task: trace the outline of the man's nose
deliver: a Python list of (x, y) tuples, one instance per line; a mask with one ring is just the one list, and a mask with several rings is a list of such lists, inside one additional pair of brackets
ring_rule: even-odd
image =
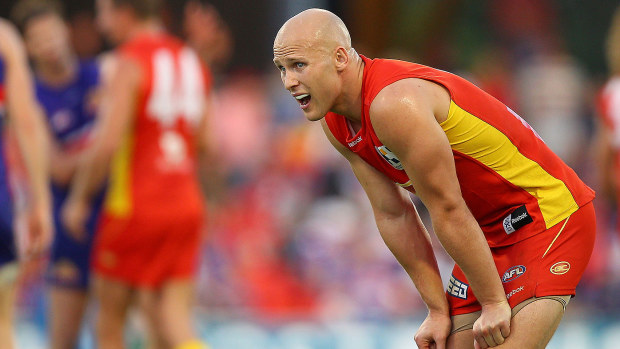
[(291, 90), (291, 89), (299, 84), (299, 82), (294, 74), (288, 73), (284, 75), (284, 85), (287, 90)]

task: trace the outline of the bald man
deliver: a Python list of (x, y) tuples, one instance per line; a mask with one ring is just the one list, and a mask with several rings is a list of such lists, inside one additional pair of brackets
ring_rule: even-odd
[[(348, 161), (370, 200), (378, 228), (385, 242), (415, 284), (428, 308), (428, 315), (416, 334), (415, 340), (419, 348), (544, 348), (554, 333), (590, 257), (594, 241), (595, 221), (592, 203), (594, 192), (583, 183), (572, 170), (553, 154), (530, 126), (509, 108), (464, 79), (447, 72), (408, 62), (366, 58), (353, 50), (347, 28), (337, 16), (325, 10), (311, 9), (290, 18), (277, 33), (273, 48), (275, 65), (279, 69), (284, 86), (298, 102), (307, 119), (321, 122), (324, 132), (333, 145)], [(435, 234), (456, 263), (445, 294), (429, 237), (408, 194), (417, 193), (429, 210)]]

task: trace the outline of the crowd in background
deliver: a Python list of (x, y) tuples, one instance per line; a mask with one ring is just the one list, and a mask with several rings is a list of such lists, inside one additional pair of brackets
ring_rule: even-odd
[[(423, 316), (426, 310), (412, 283), (382, 242), (376, 228), (367, 199), (346, 162), (327, 142), (318, 124), (306, 121), (296, 101), (283, 89), (276, 68), (230, 67), (227, 63), (237, 43), (226, 23), (218, 22), (214, 26), (214, 47), (218, 47), (212, 65), (216, 79), (212, 133), (216, 156), (207, 182), (209, 207), (203, 258), (198, 277), (198, 308), (214, 316), (251, 318), (260, 321), (295, 319), (399, 319)], [(467, 32), (456, 38), (443, 34), (422, 45), (423, 53), (395, 46), (369, 55), (380, 57), (404, 58), (451, 71), (467, 78), (505, 103), (532, 125), (551, 148), (571, 166), (596, 191), (599, 187), (592, 147), (597, 122), (595, 96), (602, 83), (601, 75), (595, 76), (570, 52), (558, 27), (558, 12), (551, 1), (492, 1), (483, 7), (494, 32), (495, 39), (471, 47), (464, 60), (454, 40), (467, 40)], [(575, 314), (582, 312), (620, 314), (620, 262), (620, 239), (614, 222), (616, 209), (606, 196), (600, 193), (595, 203), (598, 216), (598, 236), (592, 259), (569, 309)], [(99, 52), (106, 46), (98, 36), (91, 16), (86, 12), (71, 17), (76, 49), (84, 58)], [(41, 313), (45, 300), (41, 297), (43, 284), (35, 276), (40, 270), (35, 266), (24, 278), (20, 302), (21, 316), (44, 321)], [(443, 278), (448, 277), (453, 263), (439, 246), (436, 250)], [(354, 46), (365, 55), (363, 39), (354, 37)], [(428, 228), (432, 227), (420, 202), (414, 198)]]

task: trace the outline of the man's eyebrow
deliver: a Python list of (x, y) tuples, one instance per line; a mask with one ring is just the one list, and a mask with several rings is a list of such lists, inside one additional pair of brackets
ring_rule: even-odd
[(279, 62), (283, 62), (300, 61), (305, 60), (305, 58), (301, 56), (285, 56), (287, 57), (274, 58), (274, 62), (278, 61)]
[(274, 58), (273, 60), (274, 64), (279, 65), (289, 62), (292, 60), (294, 60), (294, 58), (286, 57), (283, 57), (279, 58)]

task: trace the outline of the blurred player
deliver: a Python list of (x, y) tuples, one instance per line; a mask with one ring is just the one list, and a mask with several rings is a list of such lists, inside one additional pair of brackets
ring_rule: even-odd
[(221, 71), (229, 59), (232, 52), (233, 41), (230, 30), (217, 11), (214, 7), (205, 1), (197, 0), (190, 0), (185, 4), (183, 15), (183, 29), (187, 42), (197, 53), (202, 60), (210, 69), (214, 73)]
[[(321, 122), (328, 139), (348, 160), (371, 202), (377, 225), (386, 244), (410, 276), (428, 307), (429, 314), (414, 337), (419, 348), (544, 348), (554, 333), (591, 255), (595, 235), (594, 194), (544, 143), (525, 121), (503, 104), (465, 80), (447, 72), (408, 62), (367, 58), (358, 54), (351, 46), (351, 39), (344, 23), (331, 12), (314, 9), (302, 12), (285, 23), (276, 36), (273, 48), (274, 60), (286, 88), (298, 102), (308, 120)], [(408, 195), (400, 187), (416, 193), (428, 208), (436, 235), (456, 263), (445, 294), (429, 237)]]
[(599, 95), (598, 105), (599, 113), (601, 118), (598, 129), (598, 134), (596, 138), (597, 146), (600, 183), (603, 191), (611, 201), (620, 202), (620, 81), (620, 7), (614, 15), (609, 31), (606, 44), (606, 49), (607, 61), (610, 72), (610, 78), (602, 89)]
[[(44, 0), (20, 0), (13, 9), (12, 17), (24, 35), (24, 41), (34, 67), (36, 95), (46, 114), (52, 135), (50, 145), (51, 186), (53, 197), (54, 218), (56, 234), (52, 246), (47, 280), (50, 285), (48, 323), (50, 327), (50, 348), (55, 349), (71, 349), (75, 347), (88, 297), (89, 271), (90, 255), (96, 215), (92, 213), (87, 223), (87, 234), (84, 240), (79, 241), (69, 235), (60, 223), (60, 209), (68, 194), (68, 186), (89, 138), (94, 118), (96, 90), (99, 82), (99, 68), (95, 62), (79, 62), (71, 46), (68, 28), (62, 17), (60, 5), (54, 1)], [(98, 210), (101, 199), (95, 201), (94, 211)]]
[(41, 113), (35, 101), (30, 73), (28, 69), (25, 50), (15, 28), (5, 20), (0, 19), (0, 118), (3, 136), (8, 129), (13, 132), (17, 140), (19, 152), (26, 169), (26, 178), (28, 186), (25, 205), (14, 205), (8, 185), (8, 177), (3, 139), (0, 135), (0, 348), (10, 349), (14, 347), (12, 327), (15, 298), (15, 281), (17, 273), (16, 256), (26, 260), (38, 255), (48, 247), (52, 236), (52, 224), (45, 144), (47, 139)]
[(151, 337), (157, 340), (151, 345), (156, 348), (194, 349), (207, 347), (197, 339), (192, 324), (193, 279), (202, 235), (204, 203), (196, 176), (197, 152), (203, 144), (207, 109), (206, 99), (210, 81), (209, 75), (193, 51), (163, 31), (159, 18), (159, 0), (97, 0), (97, 17), (102, 30), (112, 41), (123, 44), (116, 50), (116, 69), (104, 91), (96, 134), (85, 160), (78, 168), (63, 215), (67, 228), (77, 235), (83, 234), (85, 220), (93, 197), (109, 172), (108, 188), (95, 239), (92, 262), (95, 277), (94, 292), (99, 304), (97, 320), (97, 348), (123, 348), (123, 334), (127, 311), (134, 292), (141, 309), (150, 319)]

